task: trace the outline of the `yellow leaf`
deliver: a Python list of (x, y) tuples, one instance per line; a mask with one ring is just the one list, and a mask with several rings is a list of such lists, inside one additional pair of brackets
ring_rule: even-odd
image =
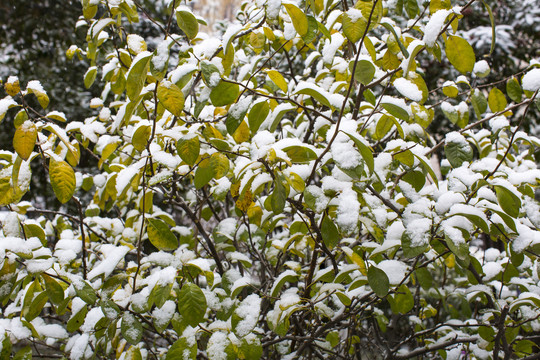
[(158, 86), (157, 91), (157, 95), (158, 99), (164, 107), (174, 115), (180, 117), (183, 110), (184, 104), (184, 97), (182, 92), (180, 88), (176, 85), (169, 81), (163, 80)]
[(37, 129), (35, 125), (32, 121), (28, 120), (18, 127), (14, 135), (13, 142), (13, 146), (18, 155), (23, 159), (28, 160), (34, 148), (37, 137)]
[(59, 161), (51, 159), (49, 167), (49, 175), (51, 184), (54, 192), (57, 198), (61, 203), (65, 203), (70, 200), (74, 193), (76, 184), (76, 180), (74, 171), (68, 163), (64, 161)]
[(140, 152), (146, 148), (148, 140), (151, 134), (152, 128), (148, 125), (142, 125), (138, 127), (137, 127), (133, 134), (132, 139), (132, 144), (135, 149)]
[(285, 7), (290, 17), (294, 27), (298, 34), (302, 37), (307, 34), (309, 25), (308, 20), (305, 14), (296, 6), (292, 4), (283, 4)]
[(9, 76), (8, 81), (5, 85), (5, 90), (8, 95), (13, 96), (17, 95), (20, 91), (20, 86), (19, 81), (17, 77), (10, 77)]
[(250, 190), (248, 188), (236, 201), (236, 205), (241, 211), (246, 212), (246, 210), (248, 210), (252, 203), (253, 196)]
[(233, 135), (234, 140), (239, 144), (248, 140), (249, 140), (250, 134), (249, 128), (245, 121), (242, 121), (238, 127), (235, 131)]
[(278, 71), (274, 70), (271, 70), (267, 71), (267, 74), (272, 81), (277, 86), (285, 93), (287, 93), (288, 87), (287, 83), (283, 76)]

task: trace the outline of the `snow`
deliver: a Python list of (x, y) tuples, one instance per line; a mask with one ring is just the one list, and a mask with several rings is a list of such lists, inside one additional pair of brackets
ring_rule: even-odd
[(222, 41), (222, 45), (225, 52), (227, 48), (227, 46), (232, 39), (236, 34), (242, 30), (243, 26), (241, 24), (235, 23), (237, 24), (231, 24), (228, 26), (226, 31), (223, 36)]
[(338, 197), (338, 209), (336, 219), (335, 221), (342, 231), (349, 233), (353, 233), (357, 231), (359, 218), (360, 208), (360, 204), (358, 200), (358, 197), (355, 191), (351, 189), (345, 189)]
[(394, 81), (394, 85), (397, 91), (402, 95), (414, 101), (420, 102), (423, 97), (422, 91), (418, 87), (418, 86), (411, 81), (404, 78), (399, 78)]
[(106, 278), (114, 271), (117, 265), (124, 257), (129, 251), (129, 248), (126, 246), (117, 246), (110, 244), (104, 244), (100, 246), (100, 251), (104, 257), (98, 265), (95, 265), (92, 270), (88, 274), (88, 279), (92, 280), (96, 277), (102, 275)]
[(350, 22), (356, 23), (359, 19), (363, 18), (362, 12), (358, 9), (354, 8), (350, 8), (346, 13), (349, 18), (352, 21)]
[(155, 68), (159, 70), (165, 70), (165, 66), (167, 65), (167, 61), (169, 57), (169, 46), (172, 41), (172, 39), (167, 38), (169, 39), (164, 40), (158, 45), (156, 49), (156, 53), (153, 57), (151, 61)]
[(10, 95), (0, 100), (0, 118), (4, 117), (3, 116), (9, 109), (10, 108), (14, 106), (17, 106), (17, 104)]
[(128, 47), (134, 54), (138, 54), (146, 50), (146, 44), (143, 38), (140, 36), (136, 34), (129, 34), (127, 37), (127, 43)]
[(83, 359), (87, 348), (89, 343), (89, 334), (85, 333), (81, 334), (83, 335), (77, 336), (77, 335), (71, 338), (73, 340), (73, 344), (70, 351), (70, 359), (72, 360), (76, 360)]
[(326, 40), (322, 52), (322, 56), (324, 63), (331, 64), (333, 63), (336, 51), (341, 47), (345, 40), (345, 38), (338, 32), (332, 34), (330, 40)]
[(430, 19), (426, 25), (424, 29), (424, 35), (423, 40), (426, 45), (430, 48), (434, 46), (437, 40), (438, 36), (442, 29), (445, 21), (447, 17), (451, 12), (451, 11), (444, 9), (440, 9), (432, 15)]
[(225, 350), (227, 346), (228, 346), (230, 342), (227, 337), (225, 333), (221, 331), (218, 331), (213, 333), (209, 340), (208, 339), (207, 352), (208, 358), (214, 360), (225, 360), (228, 358), (227, 354)]
[(152, 317), (154, 321), (158, 327), (165, 326), (172, 318), (175, 312), (176, 308), (176, 303), (170, 300), (167, 300), (160, 309), (156, 307), (152, 313)]
[(384, 260), (377, 264), (377, 267), (385, 272), (388, 277), (389, 281), (391, 285), (398, 285), (406, 276), (409, 269), (408, 265), (403, 262), (396, 260)]
[(259, 296), (255, 294), (251, 294), (244, 299), (235, 311), (238, 316), (243, 319), (237, 323), (235, 331), (238, 336), (243, 337), (249, 334), (257, 324), (258, 319), (261, 306), (261, 300)]
[(526, 73), (522, 79), (522, 86), (524, 90), (530, 91), (534, 92), (540, 89), (540, 68), (535, 68)]
[(33, 81), (29, 81), (27, 85), (27, 91), (30, 90), (34, 91), (38, 93), (46, 93), (43, 87), (40, 82), (41, 81), (35, 80), (31, 80)]
[(473, 69), (473, 73), (477, 76), (480, 77), (484, 77), (488, 75), (490, 71), (490, 68), (488, 63), (484, 60), (479, 60), (481, 61), (476, 62)]
[(411, 221), (407, 224), (406, 229), (407, 234), (410, 236), (411, 242), (411, 247), (417, 247), (425, 245), (428, 243), (432, 222), (432, 220), (427, 218), (419, 218)]
[(102, 319), (105, 316), (102, 311), (101, 307), (94, 307), (86, 314), (85, 318), (84, 323), (81, 327), (81, 331), (86, 332), (91, 332), (96, 329), (96, 325), (98, 321)]

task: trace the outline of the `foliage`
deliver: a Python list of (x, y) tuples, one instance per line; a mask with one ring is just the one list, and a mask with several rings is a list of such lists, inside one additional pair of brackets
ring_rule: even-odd
[[(534, 159), (540, 140), (522, 130), (535, 116), (531, 116), (540, 86), (540, 66), (535, 60), (519, 69), (518, 75), (488, 81), (489, 65), (478, 58), (459, 26), (464, 12), (477, 1), (360, 0), (356, 3), (313, 0), (303, 3), (273, 0), (244, 3), (237, 18), (242, 22), (228, 25), (220, 39), (199, 32), (204, 20), (175, 0), (170, 2), (167, 19), (158, 20), (130, 0), (81, 0), (83, 17), (76, 25), (86, 31), (86, 44), (69, 48), (66, 56), (89, 64), (81, 78), (86, 88), (95, 88), (100, 96), (90, 101), (91, 118), (69, 121), (64, 113), (48, 110), (50, 95), (38, 80), (25, 81), (11, 75), (3, 84), (7, 95), (0, 102), (0, 119), (13, 115), (13, 150), (0, 151), (0, 204), (8, 209), (2, 225), (0, 280), (2, 357), (25, 358), (48, 352), (71, 359), (111, 358), (134, 359), (286, 359), (336, 358), (401, 359), (425, 357), (492, 359), (533, 356), (540, 327), (539, 255), (540, 204), (534, 199), (540, 176)], [(32, 176), (31, 164), (40, 164), (46, 171), (57, 205), (42, 209), (39, 197), (26, 198)], [(148, 41), (136, 31), (142, 17), (161, 30), (160, 42)], [(425, 76), (432, 63), (453, 69), (434, 79)], [(430, 123), (443, 115), (449, 126), (432, 130)], [(79, 164), (87, 156), (98, 162), (90, 171)]]

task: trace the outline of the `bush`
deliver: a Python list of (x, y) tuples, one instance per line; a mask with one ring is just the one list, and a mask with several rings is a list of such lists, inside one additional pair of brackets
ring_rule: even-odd
[[(1, 151), (0, 205), (6, 206), (0, 243), (1, 357), (53, 356), (74, 359), (301, 359), (330, 358), (406, 359), (418, 357), (456, 359), (534, 358), (540, 329), (539, 289), (540, 205), (534, 198), (540, 178), (535, 159), (540, 140), (522, 130), (536, 125), (540, 75), (539, 62), (516, 60), (517, 74), (505, 78), (475, 53), (458, 24), (475, 1), (451, 5), (451, 0), (382, 0), (292, 2), (273, 0), (243, 3), (237, 23), (227, 25), (219, 39), (198, 31), (204, 20), (176, 1), (170, 1), (168, 15), (161, 20), (129, 0), (82, 0), (83, 16), (76, 25), (87, 30), (86, 44), (69, 48), (67, 57), (89, 62), (83, 85), (102, 95), (89, 103), (94, 115), (82, 121), (69, 121), (69, 114), (48, 110), (47, 86), (36, 80), (22, 84), (14, 75), (5, 80), (6, 95), (0, 102), (0, 117), (14, 120), (13, 151)], [(30, 197), (31, 164), (42, 164), (56, 199), (54, 206), (45, 206), (42, 193)], [(160, 28), (162, 39), (149, 41), (136, 32), (140, 16)], [(97, 164), (89, 170), (79, 165), (81, 160)], [(488, 2), (483, 4), (486, 18), (491, 12)]]

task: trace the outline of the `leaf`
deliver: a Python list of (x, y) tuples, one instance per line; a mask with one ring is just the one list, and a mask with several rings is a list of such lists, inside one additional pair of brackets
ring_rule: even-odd
[(510, 99), (517, 103), (521, 101), (522, 96), (523, 92), (518, 80), (514, 77), (512, 77), (507, 81), (506, 86), (506, 92)]
[(26, 346), (18, 351), (17, 352), (13, 358), (13, 360), (32, 360), (32, 350), (30, 346)]
[(392, 33), (404, 57), (405, 58), (409, 58), (410, 55), (402, 42), (400, 38), (397, 34), (394, 28), (394, 25), (388, 22), (383, 21), (381, 24), (383, 26)]
[(331, 106), (329, 101), (328, 100), (328, 95), (323, 92), (319, 87), (315, 85), (316, 86), (310, 87), (306, 87), (301, 89), (297, 91), (294, 93), (299, 95), (302, 94), (307, 95), (312, 97), (320, 103), (330, 108)]
[(124, 360), (142, 360), (142, 356), (141, 352), (139, 348), (135, 346), (131, 346), (125, 354)]
[(154, 246), (160, 250), (168, 251), (172, 251), (178, 249), (178, 240), (174, 234), (166, 223), (159, 219), (154, 218), (150, 218), (147, 220), (148, 224), (147, 228), (148, 236), (150, 241)]
[(80, 281), (73, 284), (75, 289), (76, 294), (86, 303), (90, 305), (94, 305), (97, 300), (97, 295), (94, 289), (85, 281)]
[(33, 122), (28, 120), (16, 129), (13, 139), (13, 146), (18, 155), (24, 160), (28, 160), (34, 148), (37, 137), (37, 128)]
[(95, 66), (91, 66), (87, 71), (84, 76), (84, 84), (87, 89), (91, 87), (94, 82), (96, 78), (97, 72), (97, 67)]
[(213, 105), (217, 107), (228, 105), (233, 103), (237, 98), (239, 94), (239, 85), (237, 84), (220, 80), (217, 86), (213, 88), (210, 94), (210, 99)]
[(327, 214), (323, 219), (321, 225), (321, 231), (322, 239), (324, 243), (328, 248), (332, 249), (338, 244), (340, 239), (339, 232), (336, 226), (332, 220), (331, 220)]
[(522, 203), (520, 198), (511, 191), (500, 185), (496, 185), (495, 188), (497, 199), (502, 209), (509, 215), (514, 218), (518, 218)]
[(409, 115), (408, 111), (404, 108), (396, 104), (389, 102), (381, 102), (381, 106), (392, 115), (402, 120), (407, 121), (409, 120)]
[(72, 197), (75, 191), (76, 185), (76, 180), (74, 171), (70, 165), (64, 161), (58, 161), (51, 159), (49, 166), (49, 174), (50, 182), (52, 186), (54, 192), (58, 200), (63, 204), (69, 201)]
[(288, 85), (286, 81), (280, 72), (275, 70), (268, 70), (266, 72), (272, 82), (277, 86), (285, 93), (287, 93), (288, 89)]
[(377, 296), (381, 297), (385, 297), (389, 291), (389, 281), (388, 277), (384, 271), (380, 269), (373, 265), (368, 268), (368, 272), (367, 274), (369, 286), (370, 286)]
[(471, 102), (477, 118), (481, 118), (481, 116), (487, 109), (488, 102), (482, 91), (478, 90), (479, 89), (474, 89), (471, 95)]
[(134, 59), (132, 64), (127, 75), (126, 86), (126, 93), (129, 99), (133, 101), (137, 99), (141, 92), (145, 84), (148, 71), (149, 67), (149, 63), (152, 56), (151, 52), (145, 51), (141, 53)]
[(260, 126), (268, 116), (270, 109), (270, 107), (267, 101), (262, 101), (253, 105), (253, 106), (249, 111), (248, 118), (248, 122), (250, 130), (254, 133), (258, 130)]
[(283, 5), (290, 17), (294, 27), (298, 34), (303, 38), (308, 32), (309, 25), (308, 20), (306, 16), (302, 10), (301, 10), (295, 5), (288, 3)]
[(196, 134), (190, 134), (177, 141), (176, 147), (179, 155), (181, 159), (189, 165), (193, 166), (196, 162), (199, 156), (200, 150), (200, 140)]
[(184, 106), (184, 96), (181, 90), (178, 86), (167, 80), (162, 80), (159, 84), (157, 88), (157, 97), (161, 104), (169, 111), (175, 116), (180, 117), (182, 113)]
[(215, 153), (210, 156), (209, 165), (213, 172), (213, 178), (218, 179), (226, 175), (229, 170), (230, 166), (230, 162), (226, 155), (222, 153)]
[(401, 314), (405, 314), (412, 310), (414, 306), (414, 298), (408, 286), (404, 284), (398, 288), (394, 297), (394, 307), (391, 309), (396, 312)]
[(207, 302), (204, 294), (200, 288), (196, 284), (190, 283), (185, 283), (182, 287), (178, 295), (178, 309), (186, 324), (194, 327), (204, 320), (207, 307)]
[(405, 0), (404, 4), (408, 17), (411, 19), (415, 18), (418, 14), (419, 13), (419, 9), (418, 5), (417, 0)]
[(355, 43), (359, 41), (362, 37), (366, 29), (367, 23), (363, 16), (359, 16), (351, 17), (352, 12), (360, 12), (360, 10), (353, 8), (343, 14), (342, 19), (342, 24), (343, 32), (347, 38), (351, 43)]
[(496, 26), (493, 13), (491, 7), (487, 4), (485, 0), (481, 0), (488, 12), (492, 29), (492, 34), (490, 52), (489, 54), (492, 55), (495, 48), (496, 40)]
[(49, 298), (53, 304), (57, 305), (64, 301), (64, 290), (60, 284), (50, 276), (44, 273), (41, 274), (41, 275), (45, 283), (46, 291)]
[(210, 165), (210, 158), (208, 157), (203, 160), (199, 163), (197, 168), (195, 172), (194, 181), (195, 189), (199, 189), (206, 185), (214, 176), (214, 171)]
[(502, 111), (506, 108), (507, 104), (507, 101), (505, 96), (502, 91), (501, 91), (497, 88), (493, 87), (488, 96), (488, 103), (490, 110), (494, 113)]
[(30, 81), (27, 85), (27, 90), (26, 88), (27, 93), (33, 93), (36, 97), (39, 103), (43, 109), (47, 109), (49, 102), (49, 98), (45, 91), (43, 89), (41, 85), (38, 81)]
[(190, 346), (185, 338), (181, 337), (176, 341), (173, 344), (169, 349), (165, 358), (165, 360), (172, 360), (185, 359), (196, 360), (197, 350), (197, 343), (195, 342)]
[(285, 186), (283, 185), (281, 177), (276, 177), (274, 184), (274, 189), (271, 195), (271, 208), (275, 214), (280, 214), (283, 212), (286, 202), (287, 194)]
[(446, 52), (448, 59), (453, 66), (459, 71), (464, 74), (472, 71), (476, 62), (474, 51), (471, 45), (464, 39), (460, 37), (451, 35), (447, 37), (446, 42)]
[(199, 31), (199, 25), (196, 17), (190, 11), (182, 10), (178, 11), (177, 9), (176, 13), (176, 17), (177, 23), (179, 27), (186, 35), (190, 39), (194, 39)]
[(121, 328), (121, 334), (129, 343), (133, 345), (137, 345), (141, 341), (143, 330), (142, 324), (140, 323), (134, 315), (126, 311), (122, 317)]
[(272, 298), (276, 298), (279, 294), (285, 283), (290, 282), (288, 283), (294, 282), (298, 280), (298, 275), (291, 270), (287, 270), (283, 273), (282, 273), (274, 283), (271, 289), (271, 295), (270, 295)]
[[(149, 139), (151, 135), (152, 129), (150, 125), (143, 124), (137, 127), (132, 136), (132, 144), (135, 149), (140, 152), (146, 148)], [(116, 146), (111, 147), (107, 150), (112, 150), (112, 151), (116, 150)], [(107, 154), (102, 154), (102, 157), (106, 159), (109, 156), (104, 156)]]
[(370, 173), (373, 173), (374, 169), (374, 158), (372, 149), (354, 136), (348, 133), (344, 133), (347, 135), (351, 138), (359, 150), (362, 157), (366, 163), (367, 166), (370, 171)]
[(405, 231), (402, 235), (401, 240), (403, 251), (403, 256), (406, 258), (412, 258), (417, 256), (423, 253), (428, 247), (428, 245), (413, 246), (412, 243), (411, 239), (408, 233)]
[[(365, 85), (369, 84), (373, 80), (375, 73), (376, 69), (374, 65), (369, 61), (364, 59), (360, 59), (356, 64), (354, 75), (354, 79), (359, 82)], [(350, 67), (352, 72), (351, 64), (353, 67), (355, 63), (351, 63)]]
[(311, 149), (304, 146), (294, 145), (292, 146), (284, 147), (282, 150), (284, 151), (293, 163), (306, 163), (313, 160), (317, 159), (317, 154)]
[(473, 158), (473, 152), (472, 148), (468, 143), (458, 142), (450, 142), (445, 144), (445, 153), (450, 164), (455, 168), (459, 167), (465, 162), (470, 162)]

